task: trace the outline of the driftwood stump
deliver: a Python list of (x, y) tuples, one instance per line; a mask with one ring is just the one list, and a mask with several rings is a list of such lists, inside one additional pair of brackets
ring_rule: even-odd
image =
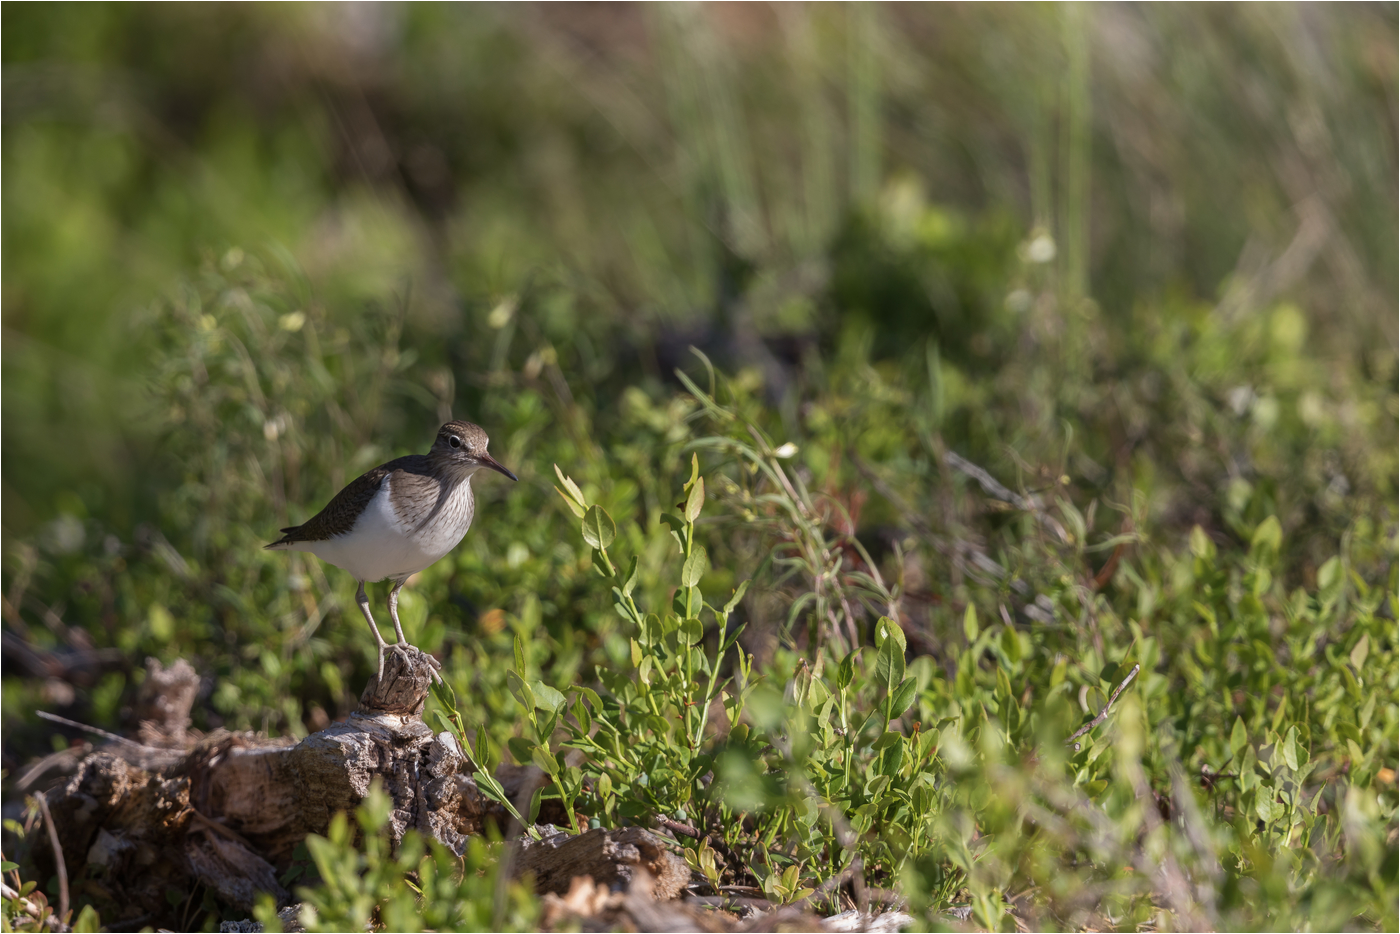
[[(139, 698), (138, 709), (149, 715), (135, 740), (111, 744), (83, 759), (66, 785), (47, 794), (74, 894), (94, 899), (104, 920), (140, 919), (145, 924), (171, 920), (170, 892), (193, 891), (200, 882), (229, 904), (248, 910), (259, 892), (269, 892), (283, 905), (291, 897), (277, 880), (306, 834), (325, 832), (333, 815), (357, 807), (377, 777), (393, 802), (389, 831), (396, 842), (411, 827), (461, 853), (469, 834), (481, 832), (489, 819), (506, 829), (505, 810), (480, 794), (452, 735), (433, 732), (420, 718), (437, 661), (415, 649), (386, 656), (384, 678), (372, 677), (351, 717), (297, 742), (223, 730), (199, 739), (186, 731), (197, 678), (184, 661), (165, 670), (152, 661), (150, 678), (158, 696)], [(526, 776), (525, 769), (504, 768), (499, 778), (509, 794)]]

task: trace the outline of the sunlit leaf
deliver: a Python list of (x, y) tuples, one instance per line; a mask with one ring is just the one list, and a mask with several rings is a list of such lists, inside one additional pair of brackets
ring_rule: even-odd
[(691, 555), (684, 563), (681, 576), (682, 585), (688, 588), (697, 586), (703, 576), (709, 569), (709, 561), (707, 553), (703, 546), (697, 545)]
[(1369, 648), (1369, 634), (1363, 633), (1361, 637), (1353, 648), (1349, 654), (1349, 659), (1353, 667), (1360, 672), (1368, 654)]
[(969, 643), (975, 642), (979, 632), (976, 609), (974, 605), (969, 602), (964, 613), (963, 629), (965, 637)]
[(616, 535), (616, 527), (610, 515), (600, 506), (595, 504), (589, 508), (583, 517), (582, 528), (582, 533), (585, 540), (590, 546), (596, 549), (605, 549), (611, 545)]
[(699, 517), (705, 501), (705, 486), (703, 477), (698, 477), (691, 489), (686, 501), (685, 510), (685, 517), (688, 522), (695, 522)]

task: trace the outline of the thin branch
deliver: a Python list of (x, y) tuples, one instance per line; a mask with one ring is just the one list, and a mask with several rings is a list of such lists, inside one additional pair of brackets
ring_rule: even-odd
[(45, 756), (28, 767), (26, 771), (15, 780), (15, 788), (19, 791), (25, 791), (36, 782), (38, 778), (55, 766), (65, 762), (77, 760), (92, 747), (86, 740), (81, 740), (73, 745)]
[(1039, 512), (1040, 505), (1035, 498), (1015, 493), (1000, 483), (985, 469), (950, 450), (945, 455), (948, 465), (976, 481), (987, 495), (1012, 505), (1018, 509), (1029, 512)]
[(42, 813), (55, 860), (59, 887), (59, 908), (58, 915), (61, 923), (66, 924), (70, 902), (67, 870), (64, 855), (45, 795), (40, 793), (34, 796)]
[(1097, 716), (1074, 733), (1066, 741), (1067, 746), (1072, 744), (1076, 753), (1080, 748), (1080, 744), (1076, 740), (1096, 727), (1106, 718), (1113, 703), (1138, 673), (1141, 665), (1136, 663), (1128, 674), (1112, 693), (1107, 702)]
[(35, 711), (36, 715), (40, 718), (85, 731), (86, 732), (116, 742), (124, 744), (140, 749), (149, 749), (154, 748), (107, 731), (85, 724), (43, 711)]
[(681, 834), (696, 840), (702, 840), (707, 837), (694, 827), (662, 815), (657, 815), (655, 819), (658, 825), (675, 833)]

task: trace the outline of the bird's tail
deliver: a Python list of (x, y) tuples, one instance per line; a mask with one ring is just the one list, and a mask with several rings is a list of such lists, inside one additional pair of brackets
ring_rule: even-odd
[(296, 526), (279, 529), (283, 533), (283, 537), (263, 547), (268, 550), (290, 550), (296, 540), (291, 533), (294, 533), (300, 530), (301, 526)]

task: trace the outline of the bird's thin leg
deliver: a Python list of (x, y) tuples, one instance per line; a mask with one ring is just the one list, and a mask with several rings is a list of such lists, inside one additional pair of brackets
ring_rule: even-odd
[[(406, 578), (395, 582), (390, 592), (389, 599), (390, 614), (394, 624), (398, 641), (394, 647), (395, 649), (407, 652), (410, 646), (403, 631), (398, 613), (398, 600), (399, 592), (406, 582)], [(441, 682), (442, 679), (437, 670), (439, 664), (436, 659), (426, 653), (421, 653), (431, 664), (430, 671), (434, 680)]]
[(369, 626), (377, 644), (378, 650), (378, 677), (382, 679), (384, 659), (384, 655), (387, 645), (372, 617), (364, 581), (359, 581), (356, 597), (357, 603)]
[(407, 640), (402, 628), (398, 613), (398, 599), (399, 593), (407, 579), (401, 579), (395, 581), (389, 595), (389, 609), (399, 644), (408, 645)]

